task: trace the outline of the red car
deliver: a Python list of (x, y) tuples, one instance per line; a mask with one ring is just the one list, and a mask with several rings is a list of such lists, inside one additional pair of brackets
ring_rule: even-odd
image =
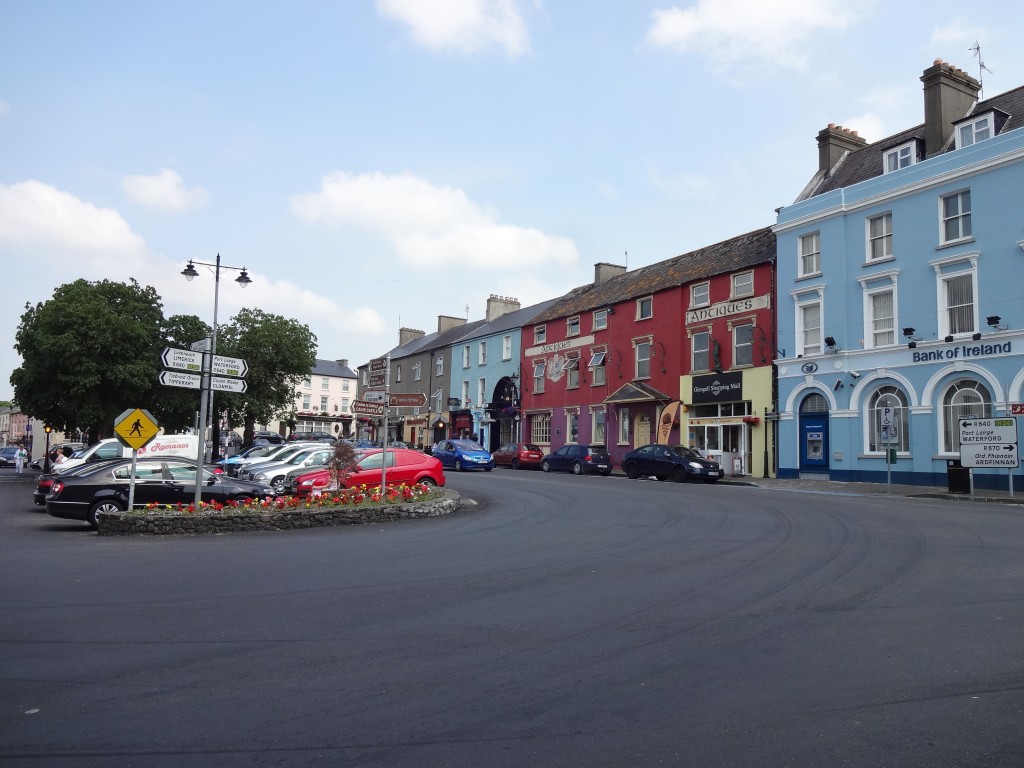
[(539, 447), (533, 444), (521, 443), (509, 443), (502, 446), (492, 454), (496, 466), (509, 466), (513, 469), (528, 468), (540, 468), (544, 454)]
[[(404, 485), (425, 484), (440, 487), (446, 485), (443, 468), (439, 460), (418, 450), (388, 448), (387, 485)], [(343, 486), (349, 488), (361, 485), (380, 486), (384, 451), (371, 449), (362, 454), (351, 467), (349, 476), (344, 479)], [(332, 472), (328, 469), (321, 469), (295, 477), (289, 489), (292, 494), (302, 496), (327, 488), (332, 483)]]

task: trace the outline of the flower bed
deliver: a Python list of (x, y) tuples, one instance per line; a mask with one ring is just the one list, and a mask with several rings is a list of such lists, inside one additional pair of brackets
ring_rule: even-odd
[(460, 497), (453, 491), (420, 486), (389, 488), (384, 495), (379, 487), (362, 487), (326, 493), (306, 499), (295, 497), (281, 497), (271, 500), (230, 503), (226, 505), (201, 503), (198, 509), (193, 505), (165, 505), (151, 504), (130, 512), (97, 515), (97, 530), (100, 535), (150, 534), (155, 535), (266, 531), (373, 523), (396, 520), (439, 516), (453, 513), (460, 508)]

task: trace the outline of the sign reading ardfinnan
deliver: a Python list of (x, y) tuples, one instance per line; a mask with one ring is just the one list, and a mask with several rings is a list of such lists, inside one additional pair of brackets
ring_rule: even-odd
[(770, 304), (769, 295), (764, 295), (755, 297), (740, 299), (719, 303), (702, 308), (687, 310), (686, 319), (687, 324), (705, 321), (736, 314), (767, 308)]

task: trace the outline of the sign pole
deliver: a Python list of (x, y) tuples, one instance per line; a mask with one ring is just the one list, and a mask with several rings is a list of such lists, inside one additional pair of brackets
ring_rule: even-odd
[(193, 505), (197, 511), (201, 501), (201, 493), (206, 443), (206, 432), (209, 398), (212, 356), (209, 345), (209, 337), (207, 337), (203, 355), (200, 416), (198, 428), (199, 441)]
[(132, 453), (131, 476), (130, 475), (128, 506), (127, 509), (129, 513), (133, 511), (134, 507), (135, 486), (136, 482), (137, 460), (138, 450), (133, 448)]
[(382, 444), (382, 473), (381, 488), (382, 498), (386, 498), (386, 483), (388, 431), (389, 401), (390, 365), (390, 352), (385, 357), (386, 364), (385, 375), (385, 390)]

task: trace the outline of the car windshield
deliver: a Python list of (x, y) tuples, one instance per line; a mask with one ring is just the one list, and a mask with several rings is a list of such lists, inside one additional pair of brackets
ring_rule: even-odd
[(691, 459), (699, 459), (704, 458), (695, 450), (685, 446), (676, 446), (671, 450), (678, 455), (684, 458)]
[(533, 444), (524, 444), (523, 449), (528, 451), (535, 452), (540, 452), (540, 448)]
[(453, 440), (452, 443), (455, 448), (465, 451), (484, 451), (483, 447), (471, 440), (459, 439), (461, 440)]

